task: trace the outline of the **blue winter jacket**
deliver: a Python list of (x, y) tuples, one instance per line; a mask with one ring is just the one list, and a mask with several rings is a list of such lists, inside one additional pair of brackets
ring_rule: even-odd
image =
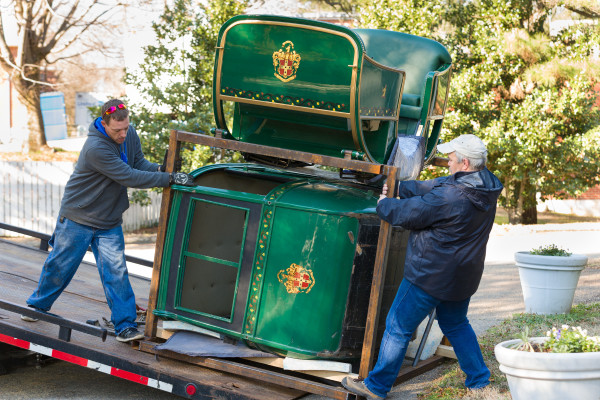
[(458, 172), (449, 176), (426, 181), (401, 181), (397, 191), (400, 199), (388, 198), (381, 200), (377, 206), (377, 213), (383, 220), (411, 231), (408, 243), (405, 263), (404, 278), (437, 299), (447, 301), (460, 301), (472, 296), (477, 290), (483, 272), (487, 241), (494, 221), (497, 199), (503, 187), (500, 181), (486, 168), (475, 172)]

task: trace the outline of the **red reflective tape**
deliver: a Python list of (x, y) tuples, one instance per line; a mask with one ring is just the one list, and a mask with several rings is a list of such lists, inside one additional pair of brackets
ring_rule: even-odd
[(133, 382), (140, 383), (146, 385), (148, 384), (148, 378), (140, 375), (123, 370), (116, 368), (112, 367), (111, 370), (111, 375), (119, 377)]
[(83, 358), (53, 349), (52, 350), (52, 357), (65, 361), (78, 365), (86, 367), (88, 364), (88, 359)]
[(0, 334), (0, 341), (25, 349), (29, 349), (31, 343), (20, 339)]

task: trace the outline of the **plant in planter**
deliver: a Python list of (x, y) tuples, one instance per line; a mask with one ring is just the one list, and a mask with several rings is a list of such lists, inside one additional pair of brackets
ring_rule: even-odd
[(524, 332), (519, 339), (506, 341), (496, 345), (494, 350), (496, 358), (500, 364), (500, 370), (506, 375), (513, 400), (534, 399), (554, 400), (575, 399), (597, 399), (600, 394), (600, 337), (588, 336), (586, 331), (578, 327), (571, 328), (567, 325), (563, 325), (560, 329), (554, 328), (547, 332), (547, 337), (528, 338), (528, 331)]
[(524, 299), (526, 312), (540, 314), (553, 314), (568, 313), (571, 309), (574, 295), (581, 271), (585, 268), (588, 258), (584, 255), (573, 254), (553, 244), (535, 249), (528, 252), (515, 252), (515, 260), (518, 267)]

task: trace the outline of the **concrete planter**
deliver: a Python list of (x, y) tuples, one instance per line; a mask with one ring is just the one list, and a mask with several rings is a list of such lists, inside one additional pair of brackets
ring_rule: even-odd
[(526, 312), (540, 314), (553, 314), (568, 313), (571, 309), (574, 295), (581, 271), (586, 267), (588, 256), (573, 254), (569, 256), (555, 256), (533, 255), (528, 252), (516, 252), (515, 257), (516, 264), (519, 268), (519, 272), (524, 299)]
[[(513, 400), (530, 400), (534, 399), (555, 400), (575, 399), (580, 400), (596, 400), (600, 395), (600, 352), (580, 353), (545, 353), (521, 351), (509, 348), (513, 345), (520, 343), (520, 339), (503, 342), (495, 346), (495, 355), (500, 365), (500, 370), (506, 374), (511, 394)], [(541, 343), (548, 338), (531, 338), (532, 342)]]

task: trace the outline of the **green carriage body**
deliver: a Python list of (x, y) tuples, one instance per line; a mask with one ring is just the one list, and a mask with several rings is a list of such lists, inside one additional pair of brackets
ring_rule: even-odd
[[(230, 138), (247, 142), (343, 158), (345, 150), (354, 153), (356, 158), (384, 164), (389, 157), (397, 135), (421, 135), (427, 137), (427, 157), (433, 156), (445, 112), (451, 68), (451, 58), (444, 46), (432, 40), (403, 33), (371, 29), (351, 29), (322, 22), (280, 17), (239, 16), (232, 19), (223, 26), (219, 35), (213, 84), (213, 99), (217, 126), (227, 131)], [(235, 110), (232, 124), (228, 127), (223, 105), (232, 101)]]
[[(255, 347), (294, 357), (340, 359), (359, 358), (364, 335), (380, 221), (375, 212), (378, 187), (340, 179), (314, 169), (288, 170), (252, 164), (209, 165), (194, 171), (195, 188), (175, 187), (163, 256), (156, 315), (186, 322), (245, 341)], [(450, 57), (443, 46), (431, 40), (395, 32), (346, 28), (326, 23), (293, 18), (266, 16), (237, 16), (223, 25), (219, 34), (214, 73), (214, 108), (216, 124), (226, 139), (337, 158), (352, 158), (383, 164), (388, 159), (398, 135), (423, 135), (427, 141), (427, 157), (433, 157), (445, 110), (451, 67)], [(382, 312), (387, 312), (402, 277), (407, 232), (397, 227), (392, 233), (394, 243), (388, 261)], [(378, 335), (384, 330), (382, 318)]]

